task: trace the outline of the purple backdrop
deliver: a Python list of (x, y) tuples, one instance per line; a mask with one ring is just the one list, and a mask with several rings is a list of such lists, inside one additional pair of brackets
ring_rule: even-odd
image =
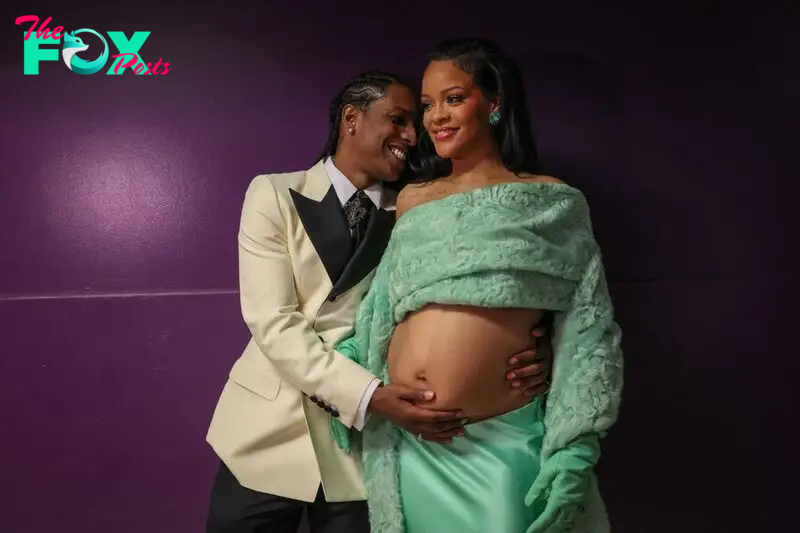
[[(553, 2), (503, 8), (501, 2), (468, 5), (351, 3), (342, 7), (272, 7), (244, 0), (215, 9), (179, 2), (21, 4), (3, 7), (0, 101), (0, 420), (0, 529), (11, 532), (120, 533), (196, 533), (202, 530), (215, 460), (203, 437), (227, 371), (247, 340), (237, 301), (236, 234), (243, 192), (254, 174), (310, 167), (326, 141), (328, 101), (339, 84), (357, 71), (375, 66), (418, 77), (427, 50), (442, 37), (473, 34), (497, 39), (516, 55), (526, 75), (536, 132), (548, 171), (587, 191), (606, 258), (628, 355), (626, 401), (619, 427), (609, 436), (602, 466), (602, 488), (618, 533), (680, 533), (780, 531), (795, 502), (781, 486), (797, 474), (785, 435), (797, 428), (789, 382), (799, 369), (787, 309), (798, 297), (797, 198), (788, 193), (794, 179), (800, 85), (792, 53), (798, 49), (796, 8), (723, 9), (721, 3), (695, 2), (695, 8), (664, 7), (571, 9)], [(59, 61), (41, 63), (39, 75), (23, 76), (23, 30), (13, 20), (28, 14), (54, 18), (49, 27), (152, 33), (140, 51), (146, 61), (168, 60), (174, 70), (164, 76), (79, 76)]]

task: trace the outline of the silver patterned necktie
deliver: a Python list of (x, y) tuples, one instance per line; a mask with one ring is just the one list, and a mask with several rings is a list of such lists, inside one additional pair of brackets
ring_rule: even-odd
[(343, 207), (345, 218), (350, 229), (353, 242), (353, 250), (357, 249), (364, 237), (365, 232), (372, 203), (368, 196), (361, 190), (360, 190), (348, 200)]

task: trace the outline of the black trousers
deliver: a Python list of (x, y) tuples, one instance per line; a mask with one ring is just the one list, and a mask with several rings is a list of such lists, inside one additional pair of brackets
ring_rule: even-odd
[(325, 501), (321, 486), (314, 503), (310, 503), (258, 492), (241, 486), (226, 466), (222, 462), (212, 487), (206, 533), (297, 533), (305, 509), (307, 511), (311, 533), (369, 533), (368, 507), (365, 501), (329, 503)]

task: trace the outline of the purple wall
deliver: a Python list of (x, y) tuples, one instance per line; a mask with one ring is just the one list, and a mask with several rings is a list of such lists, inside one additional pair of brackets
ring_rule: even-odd
[[(0, 117), (0, 530), (16, 533), (193, 533), (202, 532), (209, 488), (216, 463), (203, 438), (218, 392), (248, 336), (237, 303), (236, 233), (243, 192), (254, 174), (308, 168), (325, 143), (328, 101), (339, 84), (356, 71), (375, 66), (418, 76), (426, 51), (443, 36), (477, 34), (497, 39), (518, 57), (526, 75), (537, 136), (550, 172), (585, 190), (591, 202), (625, 336), (628, 365), (624, 417), (606, 446), (602, 485), (618, 533), (681, 533), (778, 531), (795, 504), (779, 489), (793, 461), (785, 435), (797, 426), (789, 383), (798, 371), (797, 349), (790, 343), (788, 306), (798, 297), (797, 198), (788, 192), (797, 176), (794, 143), (798, 138), (798, 74), (790, 50), (797, 50), (796, 13), (777, 9), (735, 12), (709, 7), (679, 10), (673, 2), (649, 16), (629, 9), (571, 10), (526, 2), (528, 13), (483, 3), (480, 9), (426, 2), (377, 8), (375, 1), (350, 8), (266, 7), (257, 2), (228, 2), (215, 11), (183, 2), (52, 4), (2, 9)], [(166, 76), (79, 76), (59, 62), (43, 62), (38, 76), (23, 76), (23, 30), (13, 20), (27, 14), (54, 17), (51, 27), (153, 32), (141, 50), (146, 61), (168, 60), (174, 69)]]

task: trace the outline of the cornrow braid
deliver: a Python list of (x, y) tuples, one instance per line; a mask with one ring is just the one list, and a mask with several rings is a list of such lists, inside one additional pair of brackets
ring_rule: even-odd
[(322, 159), (335, 154), (337, 150), (343, 108), (347, 105), (352, 105), (362, 110), (368, 108), (372, 102), (385, 96), (387, 88), (393, 84), (409, 86), (396, 75), (378, 70), (370, 70), (359, 74), (346, 83), (335, 95), (330, 105), (329, 116), (331, 128), (328, 139), (322, 154), (318, 159)]

